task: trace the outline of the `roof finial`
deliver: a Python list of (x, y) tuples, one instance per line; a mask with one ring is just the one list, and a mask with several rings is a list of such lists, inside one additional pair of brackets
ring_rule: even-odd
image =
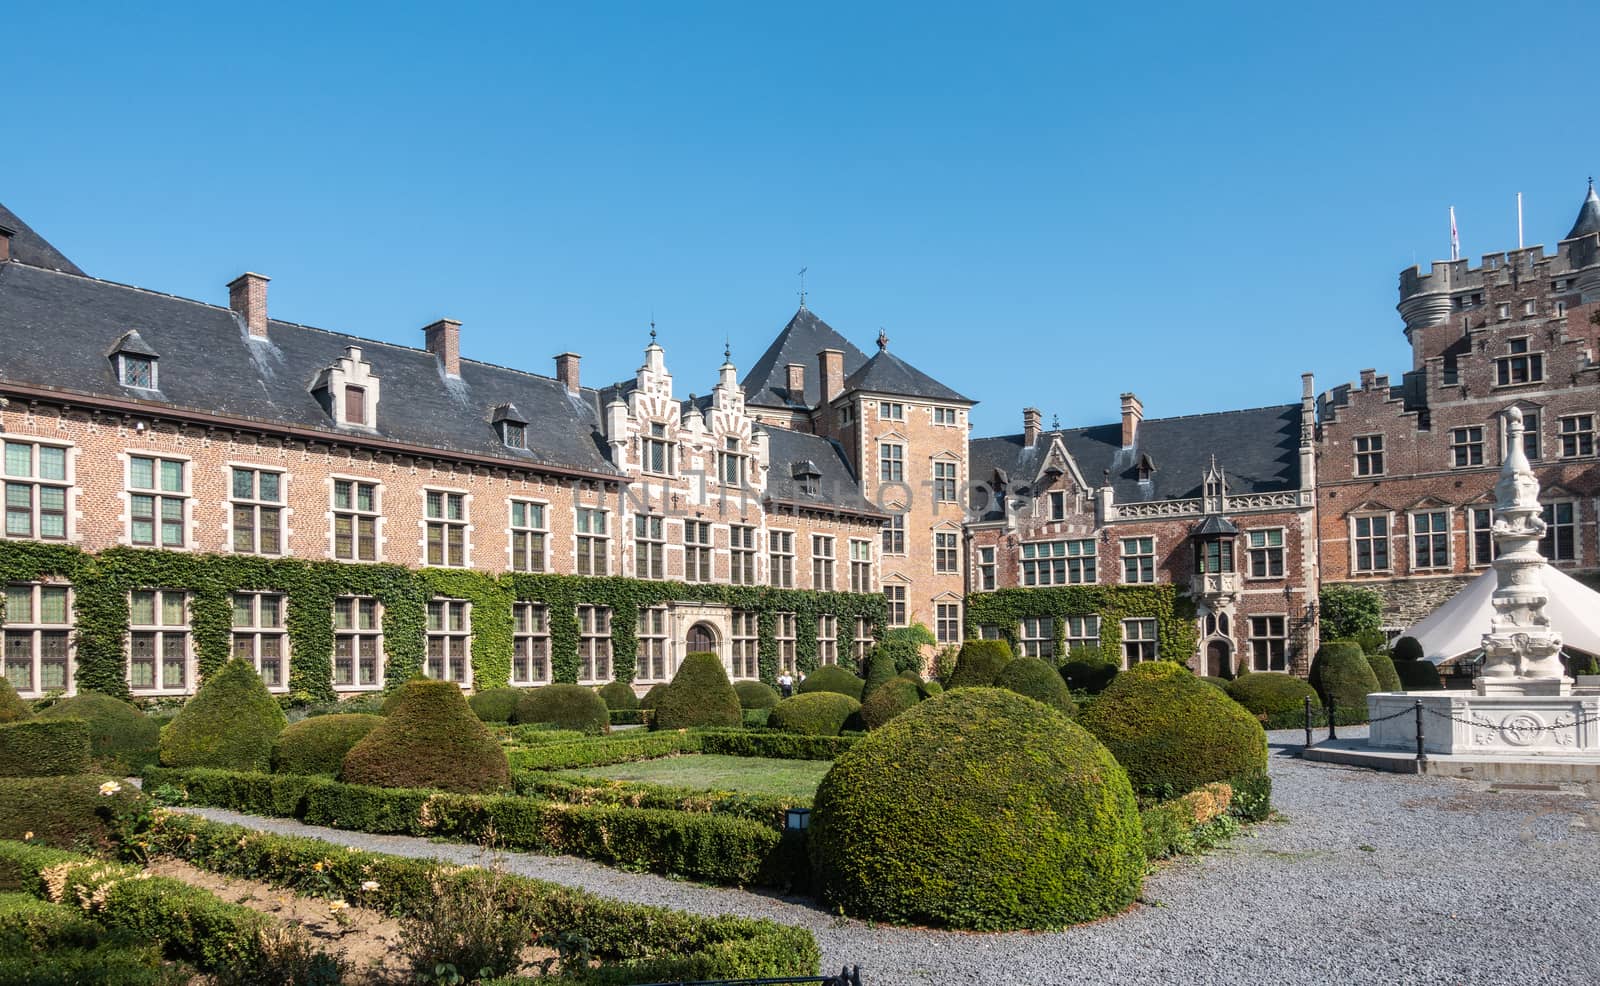
[(800, 282), (800, 289), (799, 293), (800, 303), (800, 309), (806, 309), (806, 298), (805, 277), (809, 267), (803, 267), (798, 271), (798, 275)]
[(1052, 419), (1052, 431), (1060, 431), (1060, 426), (1059, 415), (1053, 412)]
[(656, 322), (654, 316), (653, 307), (652, 309), (650, 321), (650, 332), (651, 344), (654, 345), (657, 339)]
[(880, 326), (880, 332), (877, 338), (877, 344), (880, 352), (886, 351), (888, 347), (889, 339), (884, 329)]
[(731, 336), (725, 336), (725, 350), (724, 354), (725, 358), (725, 362), (731, 363)]

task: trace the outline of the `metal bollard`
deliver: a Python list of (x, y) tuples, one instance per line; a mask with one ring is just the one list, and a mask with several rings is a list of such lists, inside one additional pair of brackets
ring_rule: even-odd
[(1416, 761), (1418, 765), (1418, 772), (1421, 773), (1421, 765), (1426, 761), (1424, 741), (1424, 734), (1423, 705), (1420, 699), (1414, 701), (1414, 709), (1416, 728)]
[(1312, 746), (1314, 741), (1313, 734), (1312, 711), (1311, 698), (1308, 694), (1304, 699), (1304, 713), (1305, 747)]
[(1328, 717), (1328, 725), (1329, 729), (1328, 740), (1338, 740), (1335, 721), (1336, 717), (1336, 708), (1332, 694), (1330, 693), (1326, 709)]

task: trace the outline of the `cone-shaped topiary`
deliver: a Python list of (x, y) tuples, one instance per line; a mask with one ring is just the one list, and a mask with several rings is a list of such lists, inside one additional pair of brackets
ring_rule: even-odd
[[(382, 701), (381, 714), (389, 715), (401, 700), (401, 691), (405, 682), (389, 691)], [(418, 673), (407, 681), (428, 680), (426, 676)]]
[(290, 725), (280, 733), (274, 747), (273, 763), (275, 772), (293, 774), (339, 774), (346, 754), (366, 735), (385, 722), (385, 717), (373, 714), (346, 713), (312, 717)]
[(1141, 663), (1123, 673), (1080, 715), (1080, 723), (1104, 743), (1127, 771), (1136, 792), (1163, 798), (1177, 797), (1210, 782), (1227, 780), (1266, 771), (1267, 739), (1260, 723), (1239, 704), (1174, 662)]
[(448, 681), (412, 680), (401, 686), (399, 699), (383, 724), (366, 734), (344, 757), (340, 778), (350, 783), (388, 787), (433, 788), (460, 793), (487, 793), (510, 786), (510, 774), (506, 756), (489, 729), (473, 714), (457, 684)]
[(39, 713), (41, 719), (68, 718), (82, 719), (88, 724), (93, 771), (123, 775), (139, 773), (145, 766), (157, 762), (159, 751), (159, 727), (140, 710), (126, 701), (98, 692), (84, 691), (75, 696), (62, 699)]
[(623, 710), (628, 711), (640, 709), (640, 702), (631, 685), (620, 681), (612, 681), (598, 689), (598, 694), (603, 700), (608, 710), (615, 711)]
[(655, 709), (661, 698), (665, 693), (668, 687), (667, 683), (658, 683), (651, 686), (640, 699), (640, 709), (651, 710)]
[(781, 698), (777, 691), (763, 682), (751, 680), (735, 682), (734, 686), (742, 709), (768, 709), (776, 705)]
[(1403, 636), (1395, 642), (1391, 652), (1392, 660), (1396, 662), (1423, 660), (1425, 655), (1423, 647), (1415, 637), (1409, 636)]
[(830, 691), (819, 691), (798, 695), (780, 701), (772, 710), (767, 722), (770, 728), (790, 733), (820, 736), (838, 736), (849, 720), (861, 709), (861, 704), (849, 696)]
[(1032, 657), (1023, 657), (1012, 660), (1002, 671), (995, 681), (995, 686), (1013, 691), (1049, 705), (1069, 716), (1077, 714), (1077, 706), (1065, 682), (1055, 667), (1038, 658)]
[(1389, 655), (1382, 653), (1367, 653), (1367, 660), (1378, 682), (1380, 691), (1392, 692), (1401, 691), (1402, 687), (1394, 662)]
[(847, 696), (859, 702), (865, 686), (865, 681), (846, 670), (835, 665), (828, 665), (819, 668), (805, 677), (797, 689), (799, 693), (831, 692)]
[(480, 720), (490, 723), (505, 723), (510, 721), (514, 713), (521, 690), (509, 687), (496, 687), (475, 692), (468, 700), (469, 705)]
[(1395, 661), (1394, 666), (1403, 691), (1421, 691), (1442, 690), (1443, 684), (1437, 666), (1433, 662), (1425, 660)]
[(702, 726), (741, 726), (743, 721), (739, 698), (728, 678), (721, 661), (715, 654), (700, 652), (686, 655), (668, 687), (657, 703), (652, 724), (654, 729), (678, 729)]
[(160, 763), (170, 767), (203, 767), (264, 772), (271, 769), (272, 743), (286, 725), (286, 717), (250, 661), (238, 657), (227, 662), (205, 679), (196, 695), (184, 704), (175, 718), (160, 733)]
[(517, 724), (550, 724), (557, 728), (575, 730), (592, 735), (602, 735), (609, 732), (609, 712), (604, 698), (589, 688), (574, 684), (556, 683), (521, 691), (513, 719)]
[(1321, 702), (1314, 689), (1305, 681), (1293, 675), (1280, 672), (1250, 672), (1239, 677), (1227, 684), (1227, 694), (1269, 728), (1291, 728), (1304, 723), (1305, 701), (1309, 696), (1313, 710), (1321, 709)]
[(918, 684), (898, 677), (887, 682), (869, 695), (866, 702), (862, 703), (860, 711), (862, 722), (868, 730), (878, 729), (897, 716), (916, 706), (923, 699)]
[(1379, 683), (1365, 654), (1357, 642), (1349, 640), (1333, 640), (1323, 644), (1316, 653), (1310, 671), (1310, 680), (1325, 705), (1344, 710), (1366, 710), (1366, 695), (1379, 690)]
[(8, 679), (0, 675), (0, 723), (18, 721), (29, 717), (29, 707), (20, 697)]
[(863, 702), (877, 688), (897, 676), (897, 669), (893, 654), (889, 652), (885, 646), (874, 647), (867, 657), (863, 687), (859, 697)]
[(852, 916), (883, 921), (983, 930), (1058, 927), (1114, 914), (1130, 905), (1139, 893), (1146, 864), (1140, 815), (1125, 773), (1100, 743), (1057, 711), (1007, 690), (975, 687), (951, 691), (902, 714), (840, 755), (821, 783), (815, 797), (807, 843), (822, 900)]
[(962, 644), (955, 668), (945, 683), (946, 688), (952, 690), (963, 687), (992, 686), (1001, 672), (1013, 659), (1012, 651), (1005, 640), (967, 640)]

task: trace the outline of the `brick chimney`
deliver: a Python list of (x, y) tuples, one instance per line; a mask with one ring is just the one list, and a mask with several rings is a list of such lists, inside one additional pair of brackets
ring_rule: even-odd
[(1039, 409), (1032, 407), (1025, 407), (1023, 411), (1024, 435), (1025, 447), (1031, 447), (1036, 444), (1042, 431), (1042, 414)]
[(426, 349), (436, 356), (448, 377), (460, 377), (460, 322), (452, 319), (441, 319), (424, 328)]
[(11, 241), (14, 231), (4, 226), (0, 226), (0, 263), (11, 260)]
[(1122, 423), (1121, 436), (1123, 448), (1131, 448), (1136, 444), (1138, 428), (1143, 416), (1143, 409), (1141, 401), (1132, 392), (1121, 394), (1121, 419)]
[(817, 354), (820, 375), (819, 380), (821, 388), (821, 400), (824, 407), (842, 392), (844, 377), (843, 361), (844, 355), (843, 351), (832, 349), (824, 349)]
[(556, 375), (570, 393), (577, 394), (580, 390), (579, 362), (581, 358), (579, 354), (569, 352), (565, 352), (555, 356)]
[(243, 319), (252, 338), (268, 338), (267, 287), (270, 277), (246, 271), (228, 284), (230, 309)]
[(804, 403), (805, 365), (796, 363), (786, 365), (787, 373), (787, 388), (791, 401), (798, 403)]

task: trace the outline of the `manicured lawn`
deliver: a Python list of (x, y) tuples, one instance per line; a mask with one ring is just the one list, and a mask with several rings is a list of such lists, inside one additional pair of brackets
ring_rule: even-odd
[(599, 777), (705, 790), (733, 790), (755, 794), (812, 798), (818, 784), (831, 765), (829, 761), (816, 761), (739, 757), (703, 754), (691, 754), (665, 758), (564, 772), (565, 777)]

